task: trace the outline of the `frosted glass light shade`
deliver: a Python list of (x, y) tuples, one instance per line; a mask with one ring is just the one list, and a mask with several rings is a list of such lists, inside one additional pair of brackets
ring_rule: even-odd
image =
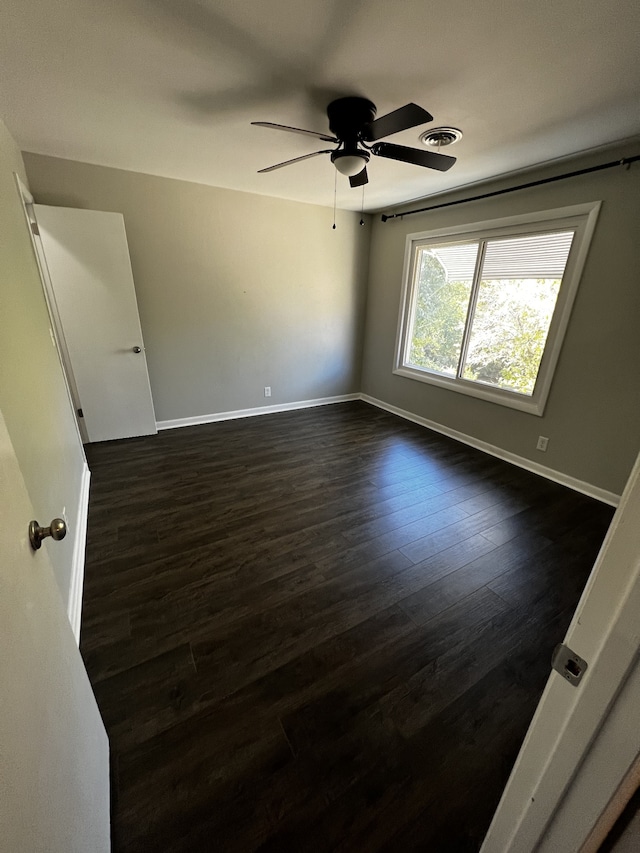
[(336, 169), (343, 175), (351, 177), (357, 175), (365, 168), (368, 159), (361, 155), (355, 154), (346, 154), (342, 155), (339, 153), (332, 158)]

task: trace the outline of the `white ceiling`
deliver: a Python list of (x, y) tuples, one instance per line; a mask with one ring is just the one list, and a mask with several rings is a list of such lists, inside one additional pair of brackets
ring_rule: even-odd
[[(256, 174), (257, 169), (325, 147), (311, 138), (250, 126), (252, 120), (270, 121), (327, 132), (326, 103), (338, 95), (361, 94), (376, 102), (379, 116), (413, 100), (433, 114), (435, 122), (394, 136), (390, 141), (418, 147), (418, 134), (432, 125), (451, 125), (463, 129), (465, 139), (446, 151), (459, 159), (447, 174), (372, 157), (365, 199), (366, 210), (376, 210), (639, 134), (640, 126), (640, 1), (632, 0), (414, 0), (198, 0), (3, 0), (0, 16), (0, 114), (24, 150), (324, 205), (333, 204), (334, 170), (327, 155), (266, 174)], [(356, 210), (361, 206), (361, 190), (350, 188), (346, 178), (338, 175), (337, 206)]]

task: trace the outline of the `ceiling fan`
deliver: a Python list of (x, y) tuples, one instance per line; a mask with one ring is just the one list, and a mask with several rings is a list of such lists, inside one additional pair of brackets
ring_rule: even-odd
[(359, 187), (368, 183), (367, 167), (371, 154), (382, 157), (442, 171), (446, 171), (454, 165), (456, 158), (434, 152), (378, 141), (383, 138), (433, 120), (428, 112), (413, 102), (376, 119), (376, 106), (366, 98), (351, 96), (337, 99), (328, 104), (327, 111), (331, 135), (268, 122), (252, 122), (252, 125), (307, 135), (338, 146), (334, 149), (326, 149), (291, 159), (260, 170), (259, 173), (268, 172), (324, 154), (330, 154), (331, 160), (338, 171), (349, 178), (351, 187)]

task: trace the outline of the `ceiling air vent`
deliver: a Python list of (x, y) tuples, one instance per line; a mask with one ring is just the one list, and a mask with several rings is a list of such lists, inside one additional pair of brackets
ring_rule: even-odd
[(426, 131), (419, 136), (419, 141), (425, 146), (430, 147), (439, 148), (453, 144), (460, 140), (463, 135), (461, 130), (451, 127), (438, 127)]

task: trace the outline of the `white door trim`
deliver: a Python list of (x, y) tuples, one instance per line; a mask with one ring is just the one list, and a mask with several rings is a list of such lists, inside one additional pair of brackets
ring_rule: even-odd
[(80, 445), (86, 444), (87, 436), (82, 422), (78, 417), (79, 399), (67, 346), (57, 308), (56, 302), (42, 243), (38, 234), (34, 233), (33, 224), (37, 224), (33, 208), (34, 202), (33, 196), (21, 180), (18, 174), (14, 172), (14, 176), (22, 206), (38, 269), (51, 324), (51, 331), (60, 362), (67, 392), (73, 412)]
[(84, 575), (89, 503), (90, 473), (89, 468), (85, 460), (81, 481), (72, 560), (69, 595), (67, 613), (78, 646), (80, 642), (82, 608)]

